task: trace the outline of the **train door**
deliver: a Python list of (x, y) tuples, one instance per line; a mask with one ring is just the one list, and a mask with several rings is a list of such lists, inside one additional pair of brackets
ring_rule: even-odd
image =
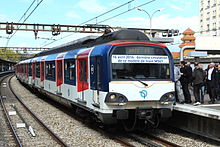
[(62, 95), (61, 87), (63, 83), (64, 78), (63, 73), (64, 68), (63, 67), (63, 59), (57, 59), (56, 62), (56, 82), (57, 90), (57, 94)]
[(32, 66), (32, 84), (36, 83), (35, 82), (36, 72), (36, 63), (37, 62), (33, 61)]
[(28, 81), (28, 63), (24, 64), (26, 65), (26, 78)]
[(100, 101), (99, 96), (101, 88), (101, 74), (102, 76), (101, 71), (101, 56), (95, 56), (94, 59), (95, 57), (94, 61), (96, 62), (92, 65), (91, 66), (91, 76), (93, 73), (94, 78), (94, 82), (92, 83), (96, 83), (93, 86), (93, 100), (94, 104), (92, 105), (99, 107)]
[(40, 85), (43, 89), (44, 88), (44, 84), (45, 74), (45, 60), (42, 60), (40, 63)]
[(89, 86), (88, 81), (88, 56), (86, 55), (78, 55), (77, 64), (77, 87), (78, 101), (85, 103), (86, 103), (85, 98), (85, 90), (87, 90)]

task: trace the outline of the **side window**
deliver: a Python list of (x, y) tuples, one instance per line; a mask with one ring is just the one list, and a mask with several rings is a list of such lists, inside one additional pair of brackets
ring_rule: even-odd
[(40, 78), (38, 77), (40, 77), (40, 63), (38, 62), (36, 62), (36, 77)]
[(32, 70), (31, 63), (29, 63), (28, 66), (28, 70), (29, 76), (32, 76)]
[(55, 81), (55, 62), (53, 61), (48, 61), (50, 62), (46, 62), (46, 79), (49, 80)]
[(23, 66), (23, 73), (26, 74), (26, 67), (24, 63)]
[(70, 60), (65, 60), (65, 68), (64, 66), (65, 70), (64, 68), (65, 72), (63, 73), (65, 73), (64, 77), (66, 85), (67, 84), (75, 85), (76, 72), (75, 74), (76, 71), (75, 70), (75, 60), (73, 59)]

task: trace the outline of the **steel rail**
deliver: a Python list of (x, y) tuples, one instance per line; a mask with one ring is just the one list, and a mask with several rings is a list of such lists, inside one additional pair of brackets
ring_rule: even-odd
[(152, 139), (161, 144), (165, 145), (167, 147), (182, 147), (180, 145), (176, 144), (161, 138), (150, 134), (147, 134), (148, 137)]
[(152, 147), (161, 147), (161, 145), (154, 143), (152, 140), (140, 137), (138, 135), (134, 134), (127, 134), (127, 136), (137, 141), (141, 144)]
[(49, 134), (57, 141), (57, 143), (64, 147), (68, 147), (68, 145), (58, 136), (48, 127), (47, 126), (47, 125), (42, 122), (32, 111), (28, 108), (14, 91), (11, 86), (11, 82), (10, 82), (13, 76), (11, 76), (8, 83), (10, 84), (8, 84), (11, 91), (17, 99), (23, 106), (33, 117), (34, 119), (38, 121)]
[[(159, 146), (163, 145), (167, 147), (181, 147), (181, 146), (174, 143), (170, 142), (166, 140), (150, 134), (146, 134), (149, 139), (144, 138), (139, 136), (136, 134), (127, 134), (128, 137), (132, 138), (142, 144), (147, 146), (156, 147), (161, 147)], [(154, 143), (155, 142), (157, 143)]]
[[(22, 144), (15, 130), (15, 128), (14, 128), (10, 118), (5, 107), (4, 103), (2, 99), (2, 96), (0, 96), (0, 99), (1, 105), (3, 109), (4, 113), (6, 117), (6, 119), (8, 123), (7, 123), (11, 131), (16, 142), (17, 146), (22, 147)], [(5, 75), (7, 76), (1, 77), (0, 84), (1, 85), (4, 79), (5, 79), (10, 75)], [(0, 89), (0, 93), (1, 95), (1, 91)]]

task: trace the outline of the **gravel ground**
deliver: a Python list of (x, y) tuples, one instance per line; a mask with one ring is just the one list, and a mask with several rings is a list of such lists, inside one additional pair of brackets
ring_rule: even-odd
[[(15, 77), (11, 80), (12, 84), (12, 87), (18, 95), (21, 95), (23, 100), (28, 106), (43, 122), (47, 124), (50, 129), (51, 129), (70, 146), (104, 146), (108, 147), (113, 146), (122, 146), (118, 143), (98, 132), (85, 126), (83, 123), (66, 114), (55, 107), (34, 95), (19, 83)], [(169, 133), (163, 130), (157, 129), (151, 132), (159, 137), (163, 138), (167, 140), (185, 147), (214, 147), (217, 145), (213, 145), (200, 140), (172, 133)], [(141, 146), (140, 144), (133, 142), (135, 141), (129, 140), (136, 146)], [(35, 132), (38, 134), (39, 132)]]
[(152, 133), (156, 136), (162, 138), (166, 140), (174, 143), (184, 147), (217, 147), (217, 145), (212, 144), (202, 140), (198, 138), (197, 139), (192, 137), (178, 134), (174, 134), (174, 133), (167, 132), (164, 130), (158, 129), (156, 129), (151, 132)]
[(12, 147), (16, 145), (14, 141), (14, 140), (13, 136), (11, 132), (7, 126), (5, 116), (4, 117), (2, 106), (0, 109), (0, 131), (1, 129), (0, 133), (0, 137), (1, 135), (0, 140), (0, 146), (3, 147), (3, 146), (6, 147)]
[[(11, 83), (12, 81), (12, 87), (18, 95), (22, 96), (22, 99), (25, 103), (42, 121), (62, 139), (70, 146), (104, 146), (108, 147), (113, 146), (121, 146), (121, 145), (103, 135), (98, 132), (87, 127), (80, 122), (69, 116), (55, 107), (38, 98), (30, 92), (24, 87), (19, 83), (15, 77), (13, 77)], [(41, 132), (36, 132), (37, 135)]]
[[(17, 111), (17, 115), (11, 115), (10, 118), (15, 129), (23, 146), (45, 146), (58, 146), (57, 142), (51, 138), (51, 137), (36, 121), (16, 99), (9, 89), (7, 84), (7, 86), (5, 87), (1, 87), (2, 89), (2, 95), (5, 95), (6, 97), (4, 100), (5, 106), (7, 111), (15, 111), (15, 108), (11, 106), (13, 105), (15, 106)], [(33, 137), (29, 132), (27, 128), (17, 128), (17, 123), (24, 123), (21, 118), (22, 117), (25, 121), (25, 123), (32, 126), (34, 130), (38, 132), (37, 137)], [(19, 112), (19, 116), (18, 114)]]

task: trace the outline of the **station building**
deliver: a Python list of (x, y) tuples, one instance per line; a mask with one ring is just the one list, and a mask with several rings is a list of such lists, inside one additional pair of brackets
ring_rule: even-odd
[(16, 62), (9, 61), (2, 59), (0, 59), (0, 72), (9, 71), (15, 70), (14, 69), (14, 65), (15, 67)]
[(200, 35), (205, 36), (220, 36), (220, 0), (200, 0), (199, 7), (200, 5)]

